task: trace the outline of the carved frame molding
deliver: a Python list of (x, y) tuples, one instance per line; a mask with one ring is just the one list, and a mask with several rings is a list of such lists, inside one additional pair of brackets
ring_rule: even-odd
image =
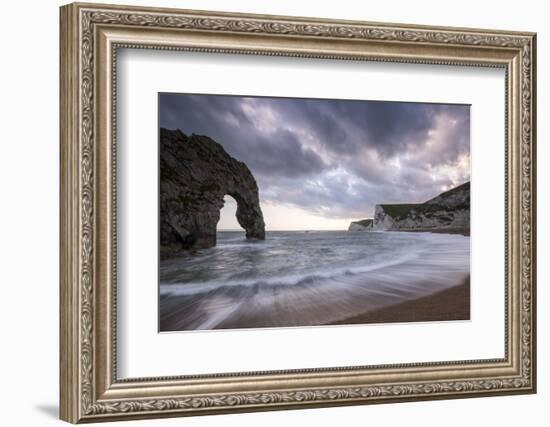
[[(61, 313), (61, 419), (74, 422), (337, 405), (534, 392), (536, 380), (535, 303), (536, 190), (535, 177), (535, 34), (525, 33), (296, 18), (72, 3), (61, 8)], [(116, 379), (116, 256), (116, 186), (113, 178), (116, 168), (115, 138), (116, 122), (116, 50), (121, 47), (292, 56), (340, 59), (503, 67), (507, 73), (507, 144), (506, 192), (507, 202), (507, 286), (505, 359), (367, 367), (356, 367), (167, 378), (148, 378), (123, 381)], [(289, 379), (299, 386), (285, 385)], [(266, 387), (264, 378), (273, 379)]]

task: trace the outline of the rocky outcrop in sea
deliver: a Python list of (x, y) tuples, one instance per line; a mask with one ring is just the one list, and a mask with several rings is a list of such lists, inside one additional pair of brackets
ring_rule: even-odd
[(206, 248), (216, 246), (216, 229), (225, 195), (231, 195), (237, 202), (236, 218), (246, 232), (246, 237), (250, 239), (265, 239), (265, 226), (259, 200), (258, 186), (255, 179), (246, 164), (231, 157), (222, 146), (207, 136), (195, 135), (188, 136), (179, 130), (169, 130), (162, 128), (160, 134), (160, 244), (161, 258), (167, 258), (187, 249)]

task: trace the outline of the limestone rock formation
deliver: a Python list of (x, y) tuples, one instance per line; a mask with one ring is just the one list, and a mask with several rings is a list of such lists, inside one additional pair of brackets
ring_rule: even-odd
[(412, 230), (436, 228), (462, 229), (470, 227), (470, 183), (468, 182), (441, 194), (432, 199), (420, 204), (383, 204), (375, 206), (375, 212), (373, 230)]
[(179, 130), (169, 130), (162, 128), (160, 134), (160, 240), (161, 259), (172, 256), (184, 249), (204, 248), (216, 246), (216, 229), (225, 195), (231, 195), (237, 202), (236, 218), (246, 232), (246, 237), (250, 239), (265, 239), (265, 226), (259, 202), (258, 186), (252, 174), (246, 165), (230, 156), (222, 146), (207, 136), (194, 135), (187, 136)]
[(362, 220), (354, 221), (350, 223), (348, 230), (349, 231), (371, 231), (373, 228), (373, 219), (364, 219)]

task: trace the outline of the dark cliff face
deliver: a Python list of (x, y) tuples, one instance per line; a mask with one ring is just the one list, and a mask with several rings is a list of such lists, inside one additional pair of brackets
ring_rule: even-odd
[(231, 157), (220, 144), (205, 136), (193, 135), (187, 136), (178, 130), (160, 129), (160, 240), (161, 258), (166, 258), (186, 249), (211, 247), (216, 245), (216, 227), (220, 217), (220, 210), (223, 206), (224, 195), (231, 195), (237, 202), (237, 211), (236, 216), (239, 223), (246, 231), (246, 237), (252, 239), (265, 239), (265, 226), (259, 202), (258, 186), (251, 172), (245, 164)]

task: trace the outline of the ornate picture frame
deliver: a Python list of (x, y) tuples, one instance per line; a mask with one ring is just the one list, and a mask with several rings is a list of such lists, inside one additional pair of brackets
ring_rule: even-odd
[[(237, 412), (530, 393), (536, 392), (536, 115), (536, 35), (532, 33), (360, 22), (76, 3), (61, 7), (60, 120), (61, 153), (60, 286), (60, 351), (61, 419), (73, 423)], [(503, 68), (506, 74), (505, 103), (505, 219), (505, 327), (504, 357), (498, 359), (322, 368), (129, 379), (117, 378), (116, 289), (117, 249), (116, 218), (116, 61), (119, 48), (185, 51), (425, 64), (466, 65)]]

